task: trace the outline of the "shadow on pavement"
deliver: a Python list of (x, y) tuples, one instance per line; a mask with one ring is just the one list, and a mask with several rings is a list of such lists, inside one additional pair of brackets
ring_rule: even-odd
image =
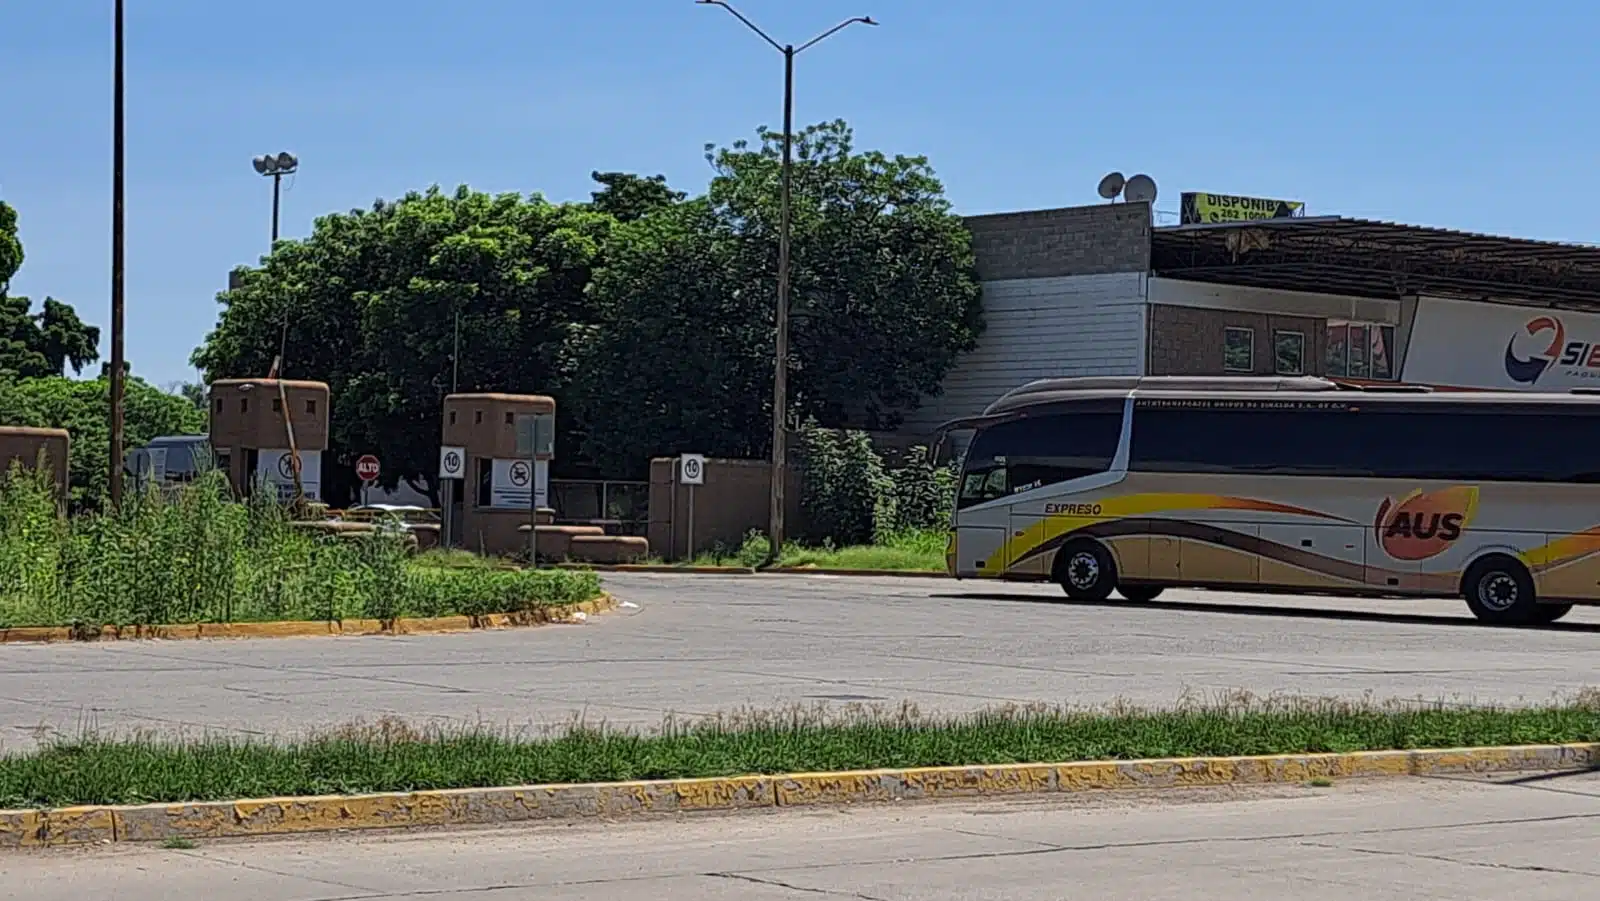
[(1113, 598), (1099, 602), (1086, 602), (1024, 594), (936, 592), (929, 596), (944, 599), (969, 599), (1051, 605), (1230, 614), (1234, 615), (1393, 623), (1400, 624), (1532, 629), (1537, 631), (1600, 633), (1600, 623), (1555, 623), (1546, 625), (1517, 627), (1487, 626), (1469, 615), (1452, 616), (1406, 613), (1393, 613), (1316, 607), (1280, 606), (1268, 604), (1212, 603), (1193, 601), (1163, 601), (1134, 602)]

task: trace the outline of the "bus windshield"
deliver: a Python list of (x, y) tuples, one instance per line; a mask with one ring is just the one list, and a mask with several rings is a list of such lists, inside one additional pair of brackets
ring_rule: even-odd
[(1098, 403), (1078, 409), (1069, 409), (1002, 422), (977, 432), (967, 452), (957, 505), (962, 508), (1039, 487), (1107, 471), (1115, 456), (1121, 433), (1122, 410)]

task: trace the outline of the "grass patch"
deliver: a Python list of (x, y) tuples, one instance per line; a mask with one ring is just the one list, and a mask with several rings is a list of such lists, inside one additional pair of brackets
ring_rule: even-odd
[(1600, 741), (1600, 700), (1592, 697), (1574, 702), (1516, 710), (1297, 700), (1187, 704), (1172, 710), (1007, 708), (954, 718), (927, 717), (908, 705), (897, 710), (803, 708), (725, 715), (689, 723), (669, 721), (649, 733), (576, 724), (543, 736), (483, 728), (419, 730), (394, 720), (354, 726), (297, 740), (272, 741), (217, 737), (178, 740), (153, 736), (113, 737), (90, 735), (0, 757), (0, 809), (157, 802), (756, 774), (873, 768), (1428, 748)]
[(601, 593), (594, 573), (432, 565), (410, 557), (401, 533), (386, 530), (362, 538), (336, 537), (296, 528), (274, 500), (233, 501), (224, 475), (215, 471), (169, 493), (152, 491), (130, 495), (117, 513), (60, 516), (47, 476), (13, 469), (0, 488), (0, 626), (105, 626), (295, 620), (334, 620), (520, 612), (544, 605), (583, 601)]
[[(882, 537), (872, 545), (810, 547), (787, 542), (777, 565), (784, 567), (811, 567), (827, 569), (944, 572), (947, 532), (940, 530), (909, 530)], [(752, 531), (738, 548), (716, 548), (678, 565), (687, 566), (732, 566), (754, 568), (767, 562), (771, 544), (763, 533)]]

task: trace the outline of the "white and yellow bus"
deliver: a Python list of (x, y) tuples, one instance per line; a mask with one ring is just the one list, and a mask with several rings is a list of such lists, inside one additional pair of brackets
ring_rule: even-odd
[(1553, 622), (1577, 604), (1600, 604), (1600, 392), (1555, 394), (1354, 388), (1318, 378), (1051, 378), (1004, 394), (979, 417), (947, 424), (946, 429), (975, 429), (965, 455), (946, 566), (958, 578), (1051, 580), (1074, 599), (1098, 601), (1116, 591), (1131, 601), (1149, 600), (1173, 586), (1346, 595), (1463, 597), (1479, 620), (1515, 625)]

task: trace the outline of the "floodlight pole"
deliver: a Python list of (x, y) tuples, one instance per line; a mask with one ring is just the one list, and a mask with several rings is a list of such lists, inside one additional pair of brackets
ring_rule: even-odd
[(793, 71), (795, 56), (853, 24), (878, 25), (870, 16), (850, 18), (800, 45), (780, 44), (724, 0), (696, 0), (697, 4), (722, 7), (784, 56), (785, 80), (784, 86), (779, 251), (775, 320), (774, 389), (772, 409), (772, 445), (770, 471), (770, 497), (769, 552), (772, 563), (778, 561), (785, 539), (785, 490), (787, 478), (787, 438), (786, 419), (791, 240)]

